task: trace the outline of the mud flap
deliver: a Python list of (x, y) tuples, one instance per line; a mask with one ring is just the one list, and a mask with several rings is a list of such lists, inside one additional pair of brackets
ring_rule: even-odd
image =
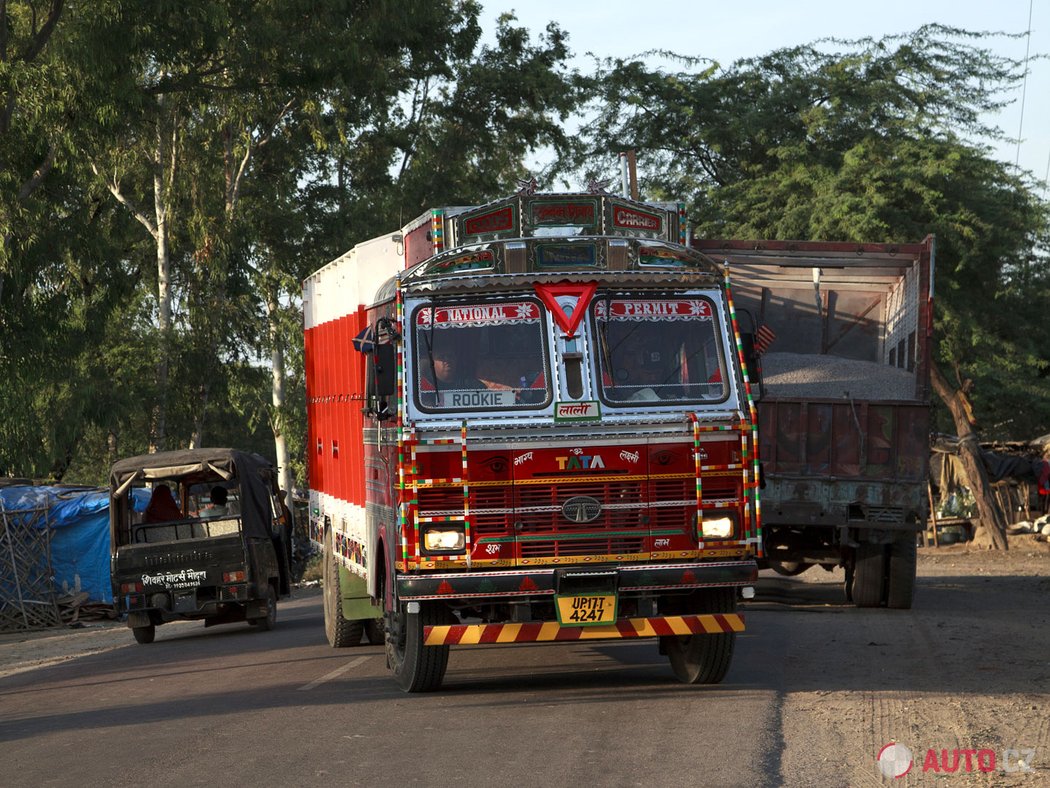
[(127, 625), (129, 628), (144, 627), (148, 626), (152, 624), (148, 611), (132, 611), (127, 614)]
[(267, 598), (261, 599), (253, 599), (246, 603), (245, 608), (245, 616), (247, 619), (260, 618), (266, 618), (268, 611)]

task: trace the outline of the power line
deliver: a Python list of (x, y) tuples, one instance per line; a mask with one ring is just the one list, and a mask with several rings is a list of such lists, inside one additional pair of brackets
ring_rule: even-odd
[(1015, 168), (1019, 168), (1019, 160), (1022, 137), (1025, 103), (1030, 48), (1032, 15), (1034, 0), (1030, 0), (1029, 15), (1026, 33), (1026, 52), (1024, 62), (1024, 67), (1022, 87), (1022, 94), (1020, 112), (1020, 117), (1015, 164)]

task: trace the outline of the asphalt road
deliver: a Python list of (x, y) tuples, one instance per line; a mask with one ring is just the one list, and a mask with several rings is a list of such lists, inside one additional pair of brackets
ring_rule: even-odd
[[(0, 678), (0, 780), (4, 786), (187, 786), (195, 785), (656, 786), (885, 785), (875, 758), (888, 742), (908, 744), (917, 759), (904, 784), (943, 784), (947, 776), (921, 770), (927, 748), (989, 748), (998, 753), (997, 775), (1006, 784), (1038, 784), (1049, 775), (1050, 725), (1046, 716), (1050, 617), (1045, 606), (1050, 560), (1039, 557), (986, 574), (981, 563), (966, 569), (941, 562), (924, 568), (914, 611), (858, 610), (845, 604), (835, 577), (807, 572), (807, 581), (763, 576), (756, 601), (745, 606), (748, 630), (738, 637), (733, 665), (721, 686), (694, 687), (678, 684), (653, 640), (454, 648), (441, 692), (406, 696), (391, 681), (380, 646), (332, 650), (324, 640), (320, 594), (303, 592), (280, 605), (278, 627), (266, 633), (239, 623), (206, 629), (199, 623), (165, 625), (151, 646), (136, 645), (127, 631), (110, 634), (127, 642), (110, 650)], [(951, 774), (951, 785), (997, 783), (995, 774)], [(1032, 769), (1005, 761), (1027, 748), (1034, 754)]]
[(145, 786), (232, 785), (521, 785), (761, 785), (778, 772), (774, 761), (777, 694), (754, 634), (741, 634), (728, 680), (715, 688), (679, 685), (653, 641), (580, 645), (538, 644), (453, 649), (444, 686), (438, 694), (405, 695), (392, 683), (379, 645), (333, 650), (324, 639), (320, 596), (311, 594), (281, 604), (278, 627), (268, 634), (240, 624), (206, 628), (197, 623), (160, 627), (154, 645), (125, 647), (0, 679), (0, 761), (5, 785)]

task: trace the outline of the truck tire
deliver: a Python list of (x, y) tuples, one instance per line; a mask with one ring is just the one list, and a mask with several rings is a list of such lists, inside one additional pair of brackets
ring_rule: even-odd
[(446, 672), (450, 646), (425, 646), (423, 638), (424, 627), (449, 624), (450, 613), (441, 603), (421, 602), (419, 614), (407, 614), (403, 608), (389, 616), (386, 627), (386, 647), (388, 663), (400, 688), (406, 692), (429, 692), (439, 688)]
[[(669, 659), (672, 670), (679, 681), (688, 684), (717, 684), (723, 680), (730, 666), (735, 642), (735, 633), (697, 634), (686, 636), (661, 636), (661, 644)], [(736, 611), (736, 588), (716, 588), (702, 591), (700, 613), (731, 613)]]
[(911, 609), (912, 605), (916, 578), (917, 558), (917, 544), (915, 534), (896, 541), (890, 545), (889, 555), (887, 607), (897, 609)]
[(852, 600), (857, 607), (879, 607), (883, 603), (886, 587), (885, 578), (887, 550), (885, 546), (880, 544), (860, 543), (855, 550), (855, 563), (852, 581)]
[(385, 643), (385, 634), (382, 619), (371, 619), (364, 622), (364, 631), (370, 645), (381, 645)]
[(155, 638), (156, 626), (153, 624), (142, 626), (132, 628), (133, 635), (136, 641), (140, 644), (149, 644), (154, 642)]
[(334, 538), (330, 530), (325, 539), (324, 556), (322, 570), (324, 618), (326, 637), (331, 647), (340, 648), (356, 646), (361, 642), (363, 631), (363, 622), (344, 618), (342, 610), (342, 599), (340, 585), (340, 567), (334, 552)]
[(277, 618), (277, 595), (273, 585), (268, 584), (266, 598), (266, 615), (262, 617), (250, 620), (249, 624), (256, 626), (261, 630), (266, 631), (270, 631), (276, 626)]

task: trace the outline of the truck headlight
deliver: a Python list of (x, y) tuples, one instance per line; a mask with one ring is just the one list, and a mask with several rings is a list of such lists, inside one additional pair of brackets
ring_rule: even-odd
[(436, 527), (425, 530), (423, 537), (424, 549), (429, 552), (443, 553), (462, 552), (465, 546), (465, 535), (463, 530), (458, 528)]
[(717, 518), (705, 518), (702, 522), (702, 534), (705, 539), (724, 539), (733, 535), (733, 519), (729, 517), (719, 517)]

